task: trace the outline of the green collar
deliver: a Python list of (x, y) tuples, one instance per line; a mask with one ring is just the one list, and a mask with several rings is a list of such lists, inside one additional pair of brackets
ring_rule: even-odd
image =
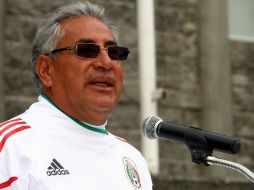
[(43, 97), (50, 103), (60, 111), (67, 116), (72, 120), (81, 126), (89, 130), (100, 133), (108, 135), (108, 131), (103, 129), (96, 128), (88, 125), (73, 117), (66, 113), (51, 100), (48, 96), (43, 93), (40, 95)]

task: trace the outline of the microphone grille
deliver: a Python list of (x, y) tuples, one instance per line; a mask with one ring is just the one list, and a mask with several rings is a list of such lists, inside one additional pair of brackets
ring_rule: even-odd
[(141, 130), (142, 134), (150, 139), (154, 139), (157, 138), (156, 129), (158, 123), (162, 121), (159, 117), (155, 116), (149, 116), (149, 117), (145, 119), (142, 123)]

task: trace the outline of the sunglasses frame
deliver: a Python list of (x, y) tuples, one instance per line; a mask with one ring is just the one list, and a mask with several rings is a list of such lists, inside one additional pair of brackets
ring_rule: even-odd
[[(63, 51), (74, 50), (74, 52), (78, 57), (90, 59), (88, 58), (96, 58), (98, 56), (101, 50), (106, 50), (108, 54), (109, 57), (113, 60), (122, 61), (127, 60), (128, 56), (130, 52), (128, 48), (123, 46), (114, 45), (110, 45), (104, 48), (102, 48), (98, 45), (93, 43), (82, 43), (78, 42), (80, 43), (76, 43), (74, 46), (61, 48), (55, 49), (51, 51), (51, 55), (55, 55), (53, 54)], [(80, 45), (93, 45), (97, 47), (99, 47), (99, 51), (97, 55), (96, 56), (96, 57), (86, 57), (79, 55), (78, 55), (77, 51), (78, 53), (78, 46)], [(125, 57), (117, 59), (113, 59), (111, 55), (109, 53), (109, 48), (111, 48), (112, 47), (123, 48), (127, 50), (126, 52), (127, 54)]]

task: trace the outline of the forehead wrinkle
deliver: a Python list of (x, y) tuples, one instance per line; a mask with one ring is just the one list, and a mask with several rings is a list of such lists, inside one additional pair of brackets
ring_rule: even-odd
[(80, 39), (75, 43), (95, 43), (95, 41), (91, 39)]
[[(80, 39), (75, 43), (91, 43), (96, 44), (96, 41), (91, 39)], [(104, 42), (104, 47), (106, 47), (112, 45), (117, 45), (117, 42), (113, 40), (108, 40)]]

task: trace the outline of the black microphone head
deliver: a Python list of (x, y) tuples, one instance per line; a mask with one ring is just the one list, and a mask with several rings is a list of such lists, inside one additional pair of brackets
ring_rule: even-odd
[(150, 116), (147, 118), (142, 122), (141, 129), (142, 134), (150, 139), (154, 139), (158, 138), (158, 137), (156, 133), (156, 129), (158, 124), (163, 120), (156, 116)]

